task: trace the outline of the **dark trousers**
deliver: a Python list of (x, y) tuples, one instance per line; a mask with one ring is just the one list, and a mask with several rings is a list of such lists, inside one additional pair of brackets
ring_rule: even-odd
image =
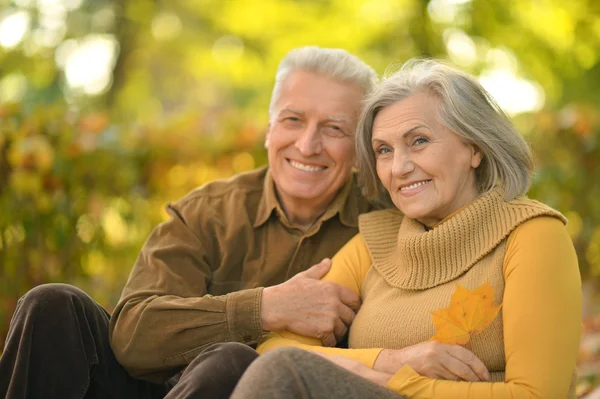
[(108, 399), (125, 398), (129, 399), (182, 398), (228, 398), (244, 371), (258, 355), (253, 349), (238, 343), (215, 344), (207, 348), (185, 369), (176, 385), (171, 390), (172, 384), (158, 385), (132, 378), (116, 360), (110, 347), (108, 336), (109, 314), (82, 291), (72, 286), (61, 284), (48, 284), (34, 288), (19, 300), (10, 325), (4, 352), (0, 358), (0, 398), (11, 399), (36, 398), (53, 399)]

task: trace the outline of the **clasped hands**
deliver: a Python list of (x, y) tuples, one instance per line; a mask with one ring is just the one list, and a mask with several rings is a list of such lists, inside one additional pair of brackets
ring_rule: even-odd
[(390, 349), (384, 349), (378, 356), (372, 369), (357, 361), (340, 356), (336, 356), (320, 353), (316, 354), (351, 372), (382, 386), (386, 386), (393, 375), (404, 365), (408, 365), (419, 374), (434, 379), (477, 382), (482, 381), (489, 381), (490, 376), (484, 364), (469, 350), (457, 345), (451, 345), (435, 342), (425, 342), (405, 348), (396, 350)]
[[(263, 330), (287, 330), (296, 334), (320, 339), (324, 346), (332, 347), (344, 337), (361, 304), (360, 298), (348, 288), (321, 279), (329, 270), (332, 264), (328, 258), (322, 262), (295, 276), (282, 284), (264, 289), (261, 305), (261, 321)], [(473, 381), (489, 381), (489, 373), (482, 361), (476, 357), (474, 353), (464, 347), (428, 341), (401, 349), (384, 349), (379, 355), (371, 369), (359, 362), (339, 356), (319, 354), (341, 367), (381, 385), (385, 385), (392, 375), (405, 365), (409, 366), (420, 375), (435, 379)]]
[(286, 330), (304, 336), (320, 339), (324, 346), (332, 347), (344, 337), (355, 316), (361, 304), (359, 296), (346, 287), (330, 282), (320, 280), (329, 270), (331, 266), (331, 260), (325, 259), (318, 264), (305, 271), (300, 273), (280, 285), (264, 288), (261, 304), (261, 319), (263, 331), (279, 331)]

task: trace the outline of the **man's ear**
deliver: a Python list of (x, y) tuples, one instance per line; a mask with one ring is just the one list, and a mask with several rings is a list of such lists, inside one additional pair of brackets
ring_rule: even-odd
[(269, 148), (270, 132), (270, 124), (269, 124), (265, 138), (264, 145), (265, 149), (267, 149)]

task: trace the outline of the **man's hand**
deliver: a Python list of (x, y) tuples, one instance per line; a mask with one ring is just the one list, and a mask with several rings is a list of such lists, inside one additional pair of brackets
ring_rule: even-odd
[(397, 350), (384, 349), (379, 355), (374, 364), (374, 370), (382, 371), (388, 373), (393, 374), (404, 365), (408, 365), (421, 375), (431, 378), (448, 380), (481, 381), (489, 381), (489, 373), (483, 362), (479, 359), (469, 350), (458, 345), (451, 345), (435, 342), (424, 342), (412, 346)]
[(320, 339), (325, 346), (334, 346), (345, 334), (360, 306), (360, 299), (357, 295), (347, 288), (334, 283), (319, 280), (330, 270), (331, 264), (330, 259), (325, 259), (318, 264), (305, 271), (298, 274), (289, 280), (276, 286), (268, 287), (263, 290), (261, 306), (261, 321), (263, 330), (287, 330), (300, 335), (312, 337)]

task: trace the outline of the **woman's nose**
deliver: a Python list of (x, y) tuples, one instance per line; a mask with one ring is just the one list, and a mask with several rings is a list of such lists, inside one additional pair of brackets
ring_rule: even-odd
[(414, 171), (415, 166), (409, 154), (404, 153), (400, 152), (395, 152), (393, 161), (392, 170), (392, 175), (395, 177), (404, 177)]

